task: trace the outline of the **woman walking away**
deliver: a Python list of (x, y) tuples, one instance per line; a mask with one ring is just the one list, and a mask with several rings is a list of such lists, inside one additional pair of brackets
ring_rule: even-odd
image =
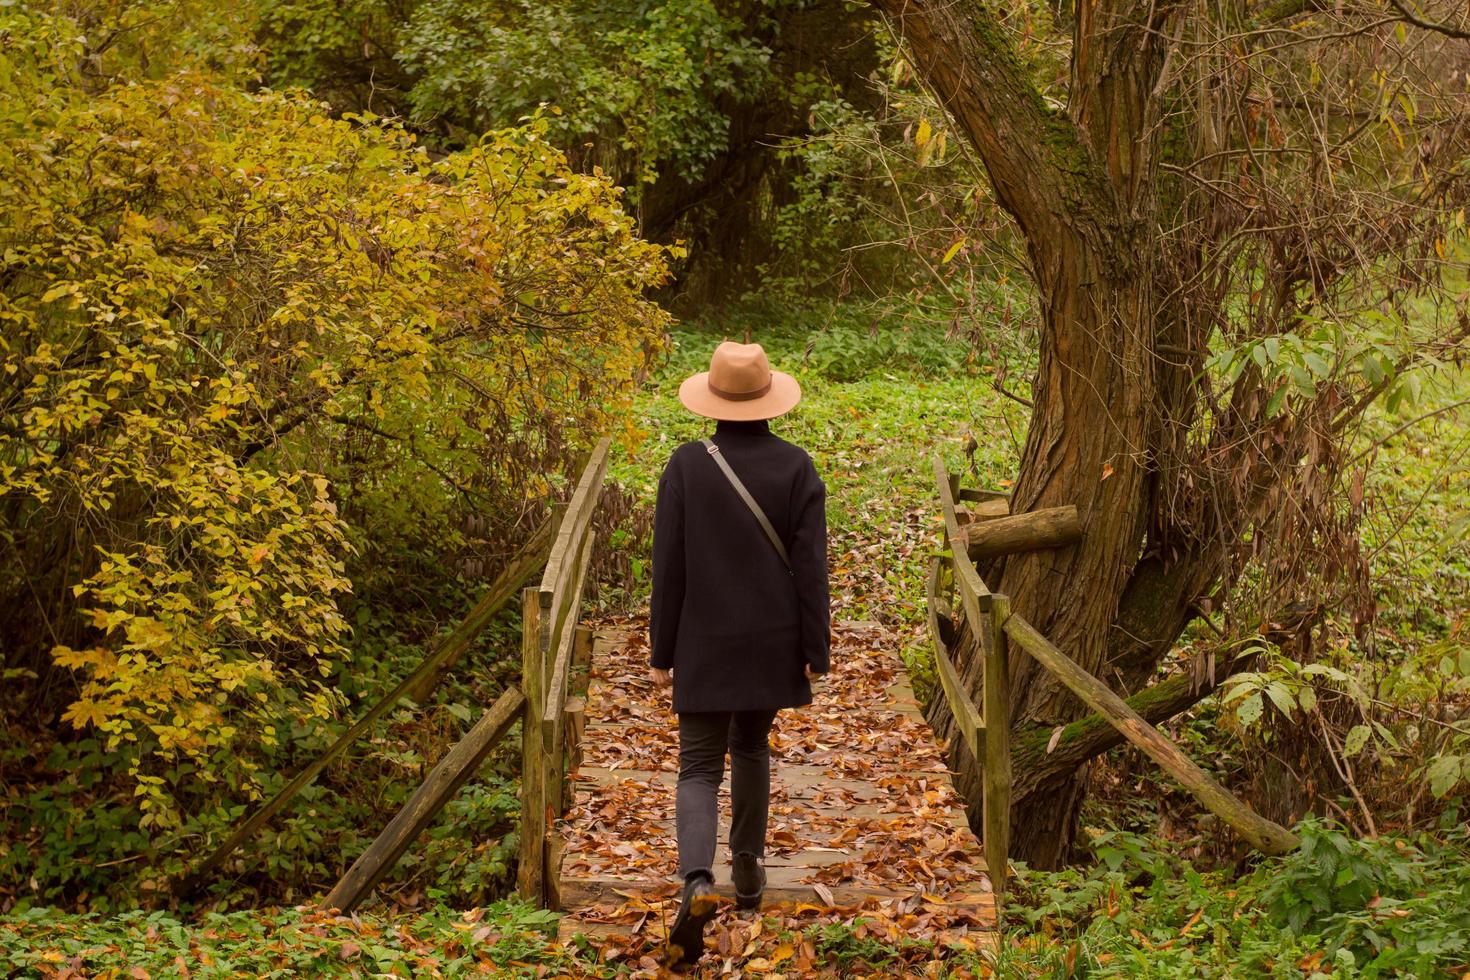
[(658, 686), (672, 685), (680, 738), (676, 817), (679, 869), (684, 881), (681, 905), (669, 934), (669, 958), (690, 965), (702, 955), (704, 927), (715, 912), (714, 873), (718, 797), (727, 749), (731, 760), (732, 819), (729, 842), (735, 898), (741, 908), (759, 908), (765, 884), (764, 853), (770, 790), (769, 730), (779, 709), (812, 703), (811, 679), (829, 670), (829, 592), (826, 550), (825, 487), (806, 451), (772, 434), (766, 421), (792, 409), (802, 396), (795, 378), (771, 369), (761, 345), (724, 342), (714, 351), (709, 370), (688, 378), (680, 387), (679, 400), (692, 412), (718, 421), (710, 438), (683, 444), (672, 453), (660, 480), (656, 503), (651, 611), (651, 674)]

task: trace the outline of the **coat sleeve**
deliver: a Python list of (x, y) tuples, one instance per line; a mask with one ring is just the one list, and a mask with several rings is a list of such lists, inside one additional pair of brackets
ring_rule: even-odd
[(674, 651), (685, 594), (686, 582), (683, 498), (675, 462), (672, 457), (661, 475), (656, 496), (653, 544), (653, 578), (650, 605), (650, 633), (651, 667), (670, 670), (674, 665)]
[(790, 554), (793, 574), (797, 588), (802, 652), (806, 663), (815, 673), (826, 673), (830, 668), (830, 595), (827, 555), (827, 533), (825, 513), (825, 485), (809, 460), (807, 472), (799, 487), (795, 512), (797, 516)]

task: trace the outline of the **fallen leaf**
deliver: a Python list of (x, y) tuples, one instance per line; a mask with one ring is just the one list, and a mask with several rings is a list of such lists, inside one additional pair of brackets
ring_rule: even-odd
[(1054, 729), (1049, 739), (1046, 749), (1046, 754), (1051, 754), (1059, 743), (1064, 731), (1064, 726), (1058, 725)]

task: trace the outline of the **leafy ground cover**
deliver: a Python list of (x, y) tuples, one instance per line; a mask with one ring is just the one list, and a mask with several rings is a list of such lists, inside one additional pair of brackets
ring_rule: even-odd
[(440, 909), (410, 916), (365, 915), (339, 918), (305, 908), (208, 914), (188, 923), (163, 912), (138, 912), (109, 917), (66, 915), (38, 908), (0, 923), (0, 966), (13, 975), (56, 977), (107, 976), (142, 978), (148, 977), (445, 976), (497, 976), (536, 975), (552, 968), (567, 972), (575, 957), (554, 941), (555, 915), (516, 902), (502, 902), (464, 912)]

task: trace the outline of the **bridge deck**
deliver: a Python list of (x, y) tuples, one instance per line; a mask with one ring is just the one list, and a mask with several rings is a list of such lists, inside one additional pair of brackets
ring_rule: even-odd
[[(837, 624), (834, 672), (809, 707), (781, 712), (772, 734), (773, 763), (771, 816), (768, 834), (766, 907), (791, 902), (801, 911), (880, 909), (896, 914), (919, 913), (938, 939), (992, 931), (996, 912), (978, 843), (969, 828), (930, 728), (922, 717), (898, 655), (881, 642), (888, 634), (867, 624)], [(668, 698), (648, 681), (646, 635), (639, 621), (600, 631), (593, 648), (580, 765), (569, 780), (569, 811), (556, 829), (565, 842), (557, 877), (565, 934), (639, 935), (656, 942), (678, 903), (673, 797), (677, 774), (677, 726)], [(728, 778), (721, 794), (721, 830), (716, 862), (717, 889), (729, 896)]]

